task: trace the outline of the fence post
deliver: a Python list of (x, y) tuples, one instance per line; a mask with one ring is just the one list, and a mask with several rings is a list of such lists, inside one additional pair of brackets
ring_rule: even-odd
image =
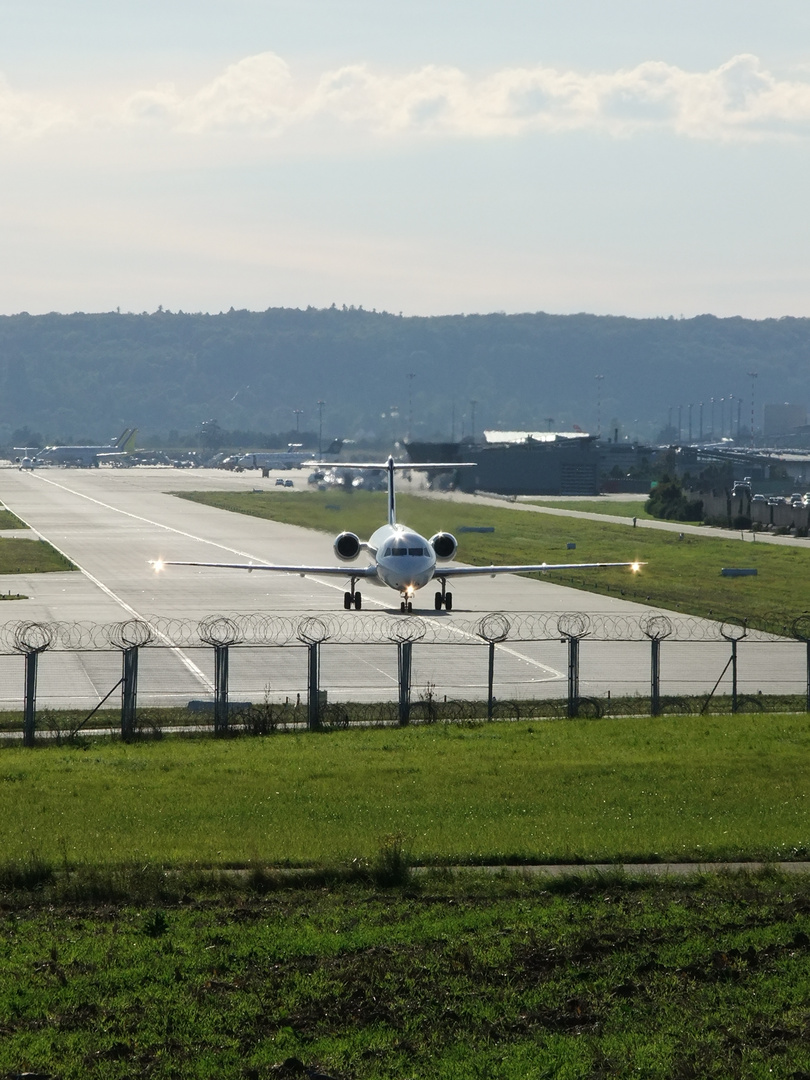
[(240, 629), (234, 620), (226, 616), (212, 616), (200, 621), (197, 631), (200, 639), (214, 648), (214, 735), (223, 735), (227, 733), (229, 724), (229, 647), (242, 639)]
[(308, 690), (307, 713), (308, 728), (312, 731), (320, 730), (321, 724), (321, 712), (319, 686), (320, 660), (320, 644), (328, 639), (330, 635), (330, 629), (324, 619), (314, 616), (306, 616), (300, 620), (296, 633), (297, 638), (308, 646)]
[(139, 646), (135, 645), (123, 650), (122, 655), (123, 661), (122, 686), (121, 735), (124, 741), (131, 741), (135, 733), (137, 702), (137, 693)]
[(319, 676), (320, 642), (315, 641), (308, 644), (308, 729), (314, 731), (320, 729)]
[(673, 631), (672, 623), (667, 616), (655, 614), (646, 614), (641, 617), (640, 628), (645, 635), (650, 639), (651, 647), (651, 681), (650, 704), (651, 716), (658, 716), (661, 712), (660, 685), (660, 649), (661, 641), (671, 635)]
[(732, 671), (732, 703), (731, 710), (733, 714), (738, 712), (738, 653), (737, 646), (739, 641), (747, 635), (747, 626), (743, 623), (739, 623), (732, 620), (726, 620), (721, 627), (721, 635), (731, 643), (731, 656), (729, 661)]
[(579, 714), (579, 641), (590, 632), (590, 620), (588, 615), (580, 612), (562, 613), (557, 620), (557, 628), (563, 642), (568, 641), (568, 689), (567, 716), (572, 719)]
[(25, 685), (23, 731), (23, 744), (27, 747), (35, 746), (36, 722), (36, 692), (39, 654), (51, 646), (58, 626), (31, 622), (20, 622), (14, 626), (13, 639), (13, 649), (25, 656)]
[(488, 683), (487, 706), (487, 719), (492, 721), (494, 710), (494, 671), (495, 649), (496, 644), (505, 640), (509, 634), (511, 627), (511, 623), (502, 612), (488, 614), (481, 619), (476, 628), (476, 634), (488, 642)]
[(412, 662), (412, 640), (398, 642), (398, 673), (399, 695), (399, 726), (405, 726), (409, 723), (410, 713), (411, 680)]
[(134, 737), (136, 727), (139, 648), (148, 644), (155, 639), (152, 627), (145, 621), (138, 619), (130, 619), (114, 626), (110, 635), (110, 642), (122, 652), (122, 673), (121, 736), (124, 741), (129, 741)]
[(490, 641), (488, 645), (488, 686), (487, 709), (487, 718), (490, 722), (493, 717), (494, 694), (493, 690), (494, 686), (494, 670), (495, 648), (495, 641)]
[(214, 729), (215, 735), (221, 735), (227, 732), (229, 719), (228, 712), (229, 645), (225, 644), (214, 645), (215, 659), (215, 689), (214, 712)]
[(36, 692), (38, 657), (39, 653), (35, 651), (25, 652), (25, 691), (24, 712), (23, 743), (24, 747), (33, 747), (35, 743), (36, 719)]
[(579, 638), (572, 635), (568, 639), (568, 691), (567, 714), (569, 718), (577, 717), (578, 711), (579, 687)]
[(651, 700), (650, 704), (651, 716), (656, 716), (660, 715), (660, 638), (651, 638)]

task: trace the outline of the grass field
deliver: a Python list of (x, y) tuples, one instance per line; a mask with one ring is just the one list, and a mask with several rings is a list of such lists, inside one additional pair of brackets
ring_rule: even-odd
[(587, 513), (595, 513), (630, 518), (636, 517), (640, 520), (657, 520), (654, 516), (646, 512), (643, 500), (593, 499), (556, 499), (552, 497), (538, 497), (522, 501), (537, 505)]
[(75, 570), (75, 566), (45, 541), (15, 538), (0, 538), (0, 575), (55, 572)]
[(0, 530), (8, 530), (21, 529), (26, 527), (24, 523), (8, 510), (0, 506)]
[[(548, 575), (549, 580), (589, 591), (615, 594), (685, 613), (716, 618), (729, 616), (779, 621), (810, 610), (810, 549), (690, 535), (681, 540), (677, 533), (479, 505), (456, 503), (399, 495), (398, 516), (427, 537), (443, 528), (455, 532), (459, 540), (459, 559), (472, 564), (642, 560), (647, 563), (638, 576), (622, 570), (556, 572)], [(341, 496), (331, 492), (269, 493), (188, 493), (183, 496), (209, 505), (324, 531), (332, 535), (347, 528), (366, 538), (384, 518), (385, 495), (361, 492)], [(735, 578), (721, 577), (722, 567), (749, 567), (757, 569), (757, 576)], [(458, 533), (463, 526), (494, 525), (494, 533)], [(573, 552), (566, 544), (577, 543)]]
[(374, 856), (386, 835), (401, 835), (415, 861), (427, 864), (469, 863), (804, 858), (810, 846), (810, 716), (739, 716), (454, 725), (222, 740), (168, 739), (131, 745), (106, 742), (86, 743), (84, 748), (4, 748), (0, 753), (0, 810), (5, 858), (80, 865), (131, 861), (224, 866), (278, 865), (301, 866), (345, 865)]
[(223, 740), (170, 738), (128, 745), (88, 739), (75, 746), (0, 749), (0, 926), (0, 1074), (62, 1077), (269, 1080), (317, 1073), (339, 1080), (440, 1080), (552, 1078), (801, 1078), (810, 1075), (810, 880), (769, 872), (644, 880), (613, 873), (561, 879), (442, 869), (447, 863), (808, 857), (810, 716), (769, 716), (452, 725)]
[(610, 877), (558, 882), (432, 876), (395, 889), (356, 884), (277, 889), (266, 877), (204, 891), (187, 878), (163, 878), (144, 872), (119, 881), (131, 899), (114, 902), (99, 882), (95, 901), (88, 886), (60, 904), (23, 889), (3, 895), (0, 1068), (5, 1077), (29, 1073), (68, 1079), (133, 1077), (261, 1080), (318, 1074), (340, 1080), (523, 1080), (645, 1077), (654, 1080), (726, 1080), (731, 1077), (794, 1080), (810, 1075), (810, 1044), (806, 1038), (810, 989), (810, 881), (763, 875), (638, 883)]

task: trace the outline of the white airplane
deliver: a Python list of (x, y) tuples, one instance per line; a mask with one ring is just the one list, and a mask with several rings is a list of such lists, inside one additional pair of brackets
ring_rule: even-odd
[(33, 457), (33, 465), (20, 467), (31, 467), (44, 463), (82, 467), (98, 467), (101, 462), (119, 461), (134, 450), (137, 428), (126, 428), (114, 442), (101, 446), (83, 446), (53, 445), (39, 450)]
[(150, 561), (157, 572), (169, 565), (191, 566), (318, 575), (342, 576), (350, 578), (350, 589), (344, 593), (344, 609), (361, 610), (363, 597), (356, 589), (357, 583), (364, 580), (389, 587), (400, 593), (400, 612), (411, 613), (415, 593), (435, 580), (442, 586), (434, 595), (435, 610), (453, 610), (453, 594), (446, 588), (448, 580), (461, 577), (582, 568), (629, 567), (636, 573), (642, 564), (635, 561), (621, 562), (471, 566), (446, 566), (455, 556), (458, 542), (449, 532), (440, 532), (427, 539), (396, 520), (394, 479), (396, 471), (432, 469), (454, 470), (472, 463), (397, 464), (390, 456), (384, 465), (350, 464), (346, 468), (387, 470), (388, 521), (374, 532), (368, 541), (362, 541), (356, 534), (346, 531), (337, 535), (333, 545), (336, 556), (345, 563), (352, 562), (364, 551), (374, 560), (368, 566), (309, 566), (251, 563), (217, 563), (158, 559)]
[[(301, 450), (298, 444), (289, 444), (287, 452), (251, 452), (240, 455), (236, 463), (237, 470), (248, 470), (257, 469), (262, 471), (263, 475), (267, 475), (270, 470), (289, 470), (310, 462), (313, 453)], [(336, 460), (339, 454), (343, 443), (343, 439), (335, 439), (323, 452), (324, 460), (330, 460), (330, 464)]]

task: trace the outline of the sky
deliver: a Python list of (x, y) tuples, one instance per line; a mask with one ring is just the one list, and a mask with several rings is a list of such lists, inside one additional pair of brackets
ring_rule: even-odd
[(632, 316), (810, 316), (810, 4), (803, 0), (276, 0), (0, 0), (0, 314), (84, 311), (207, 311), (345, 305), (417, 315), (504, 311), (588, 312)]

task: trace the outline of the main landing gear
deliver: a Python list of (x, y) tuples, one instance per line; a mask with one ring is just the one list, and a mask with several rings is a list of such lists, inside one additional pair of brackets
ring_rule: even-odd
[(360, 591), (355, 591), (356, 579), (351, 579), (351, 590), (344, 593), (344, 609), (349, 610), (353, 607), (358, 611), (362, 609), (362, 597)]
[(446, 579), (440, 578), (441, 586), (441, 591), (436, 592), (434, 601), (436, 611), (441, 610), (443, 606), (447, 612), (451, 611), (453, 606), (453, 600), (452, 593), (446, 591)]

